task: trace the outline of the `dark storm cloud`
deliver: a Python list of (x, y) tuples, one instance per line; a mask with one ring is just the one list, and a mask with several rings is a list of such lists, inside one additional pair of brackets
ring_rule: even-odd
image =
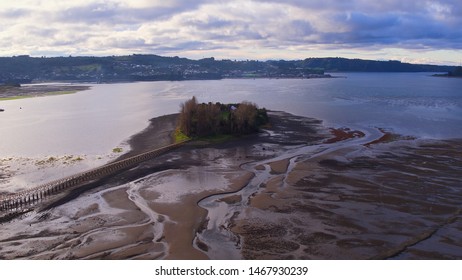
[(400, 17), (394, 14), (377, 14), (373, 15), (356, 12), (353, 12), (349, 14), (342, 14), (338, 19), (345, 24), (357, 30), (359, 29), (368, 30), (376, 30), (378, 31), (383, 30), (387, 30), (391, 28), (395, 27), (400, 24)]
[(419, 13), (399, 14), (379, 14), (375, 15), (359, 13), (353, 13), (346, 18), (338, 22), (350, 29), (346, 32), (338, 34), (338, 40), (343, 43), (348, 44), (390, 45), (391, 44), (406, 44), (408, 48), (414, 46), (419, 47), (424, 46), (429, 47), (460, 48), (462, 45), (462, 32), (458, 29), (451, 28), (452, 24), (441, 20), (432, 19), (430, 14)]
[[(316, 0), (312, 1), (289, 0), (284, 2), (287, 5), (307, 10), (307, 14), (315, 12), (325, 15), (317, 19), (338, 27), (338, 31), (327, 31), (320, 29), (309, 31), (318, 34), (316, 40), (308, 39), (304, 42), (312, 44), (326, 44), (330, 43), (361, 47), (380, 46), (387, 46), (395, 44), (420, 47), (439, 48), (462, 48), (462, 2), (458, 1), (398, 1), (394, 0), (368, 1), (359, 0), (351, 1)], [(279, 1), (261, 0), (260, 3), (280, 3)]]

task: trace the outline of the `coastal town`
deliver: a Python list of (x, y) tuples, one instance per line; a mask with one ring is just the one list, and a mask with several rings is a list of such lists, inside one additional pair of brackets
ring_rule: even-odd
[(273, 61), (266, 62), (251, 60), (240, 61), (226, 60), (216, 60), (212, 57), (197, 60), (175, 57), (163, 57), (155, 55), (137, 55), (102, 57), (40, 57), (40, 58), (25, 55), (5, 58), (0, 58), (0, 84), (20, 84), (41, 81), (71, 81), (100, 83), (115, 82), (146, 81), (210, 80), (229, 78), (310, 78), (331, 77), (324, 74), (324, 69), (308, 67), (299, 62)]
[(165, 57), (151, 54), (147, 55), (134, 54), (125, 56), (89, 57), (33, 57), (26, 55), (7, 57), (0, 57), (0, 84), (16, 85), (34, 82), (80, 82), (103, 83), (142, 81), (210, 80), (232, 78), (269, 78), (273, 79), (294, 78), (300, 79), (315, 78), (330, 78), (333, 77), (325, 72), (447, 72), (454, 71), (454, 67), (403, 63), (399, 61), (380, 61), (339, 58), (308, 58), (301, 60), (270, 60), (266, 61), (252, 60), (238, 60), (207, 58), (197, 60), (177, 57)]

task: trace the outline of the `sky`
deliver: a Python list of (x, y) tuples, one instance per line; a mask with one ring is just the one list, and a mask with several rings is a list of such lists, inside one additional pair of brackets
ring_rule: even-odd
[(35, 56), (94, 56), (144, 54), (155, 54), (165, 56), (177, 56), (198, 59), (212, 56), (218, 59), (254, 59), (258, 60), (279, 59), (302, 59), (310, 57), (339, 57), (384, 60), (399, 60), (403, 62), (457, 65), (462, 64), (462, 1), (458, 0), (350, 0), (289, 0), (285, 1), (263, 0), (45, 0), (0, 0), (0, 56), (28, 55)]

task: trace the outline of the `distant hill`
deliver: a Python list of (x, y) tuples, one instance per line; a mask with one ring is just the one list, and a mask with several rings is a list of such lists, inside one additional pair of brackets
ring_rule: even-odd
[(304, 67), (320, 68), (330, 72), (448, 72), (455, 68), (451, 66), (442, 66), (422, 64), (417, 64), (403, 63), (399, 61), (389, 60), (391, 61), (380, 61), (356, 59), (336, 58), (308, 58), (302, 61)]
[(0, 83), (26, 83), (34, 81), (73, 81), (96, 82), (141, 81), (218, 79), (225, 78), (301, 78), (330, 77), (323, 72), (350, 72), (354, 71), (369, 72), (448, 72), (453, 71), (455, 67), (403, 63), (396, 61), (379, 61), (338, 58), (308, 58), (304, 60), (275, 60), (263, 61), (247, 60), (243, 61), (227, 60), (216, 60), (212, 57), (196, 60), (176, 57), (165, 57), (154, 55), (135, 55), (125, 56), (91, 57), (34, 57), (26, 56), (0, 57)]

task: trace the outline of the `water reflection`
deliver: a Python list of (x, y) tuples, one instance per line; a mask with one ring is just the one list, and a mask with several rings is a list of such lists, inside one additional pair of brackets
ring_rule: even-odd
[(431, 77), (428, 73), (354, 73), (340, 74), (348, 77), (336, 79), (284, 80), (277, 79), (164, 82), (92, 85), (92, 89), (78, 94), (5, 101), (1, 101), (1, 107), (7, 110), (0, 115), (0, 156), (45, 156), (51, 154), (66, 154), (78, 152), (82, 154), (105, 154), (135, 133), (146, 127), (150, 118), (178, 111), (180, 103), (194, 95), (202, 102), (238, 102), (247, 100), (267, 108), (286, 111), (294, 114), (323, 119), (328, 125), (345, 126), (376, 126), (390, 128), (399, 133), (434, 138), (462, 137), (462, 97), (458, 92), (462, 84), (461, 79), (447, 79)]

